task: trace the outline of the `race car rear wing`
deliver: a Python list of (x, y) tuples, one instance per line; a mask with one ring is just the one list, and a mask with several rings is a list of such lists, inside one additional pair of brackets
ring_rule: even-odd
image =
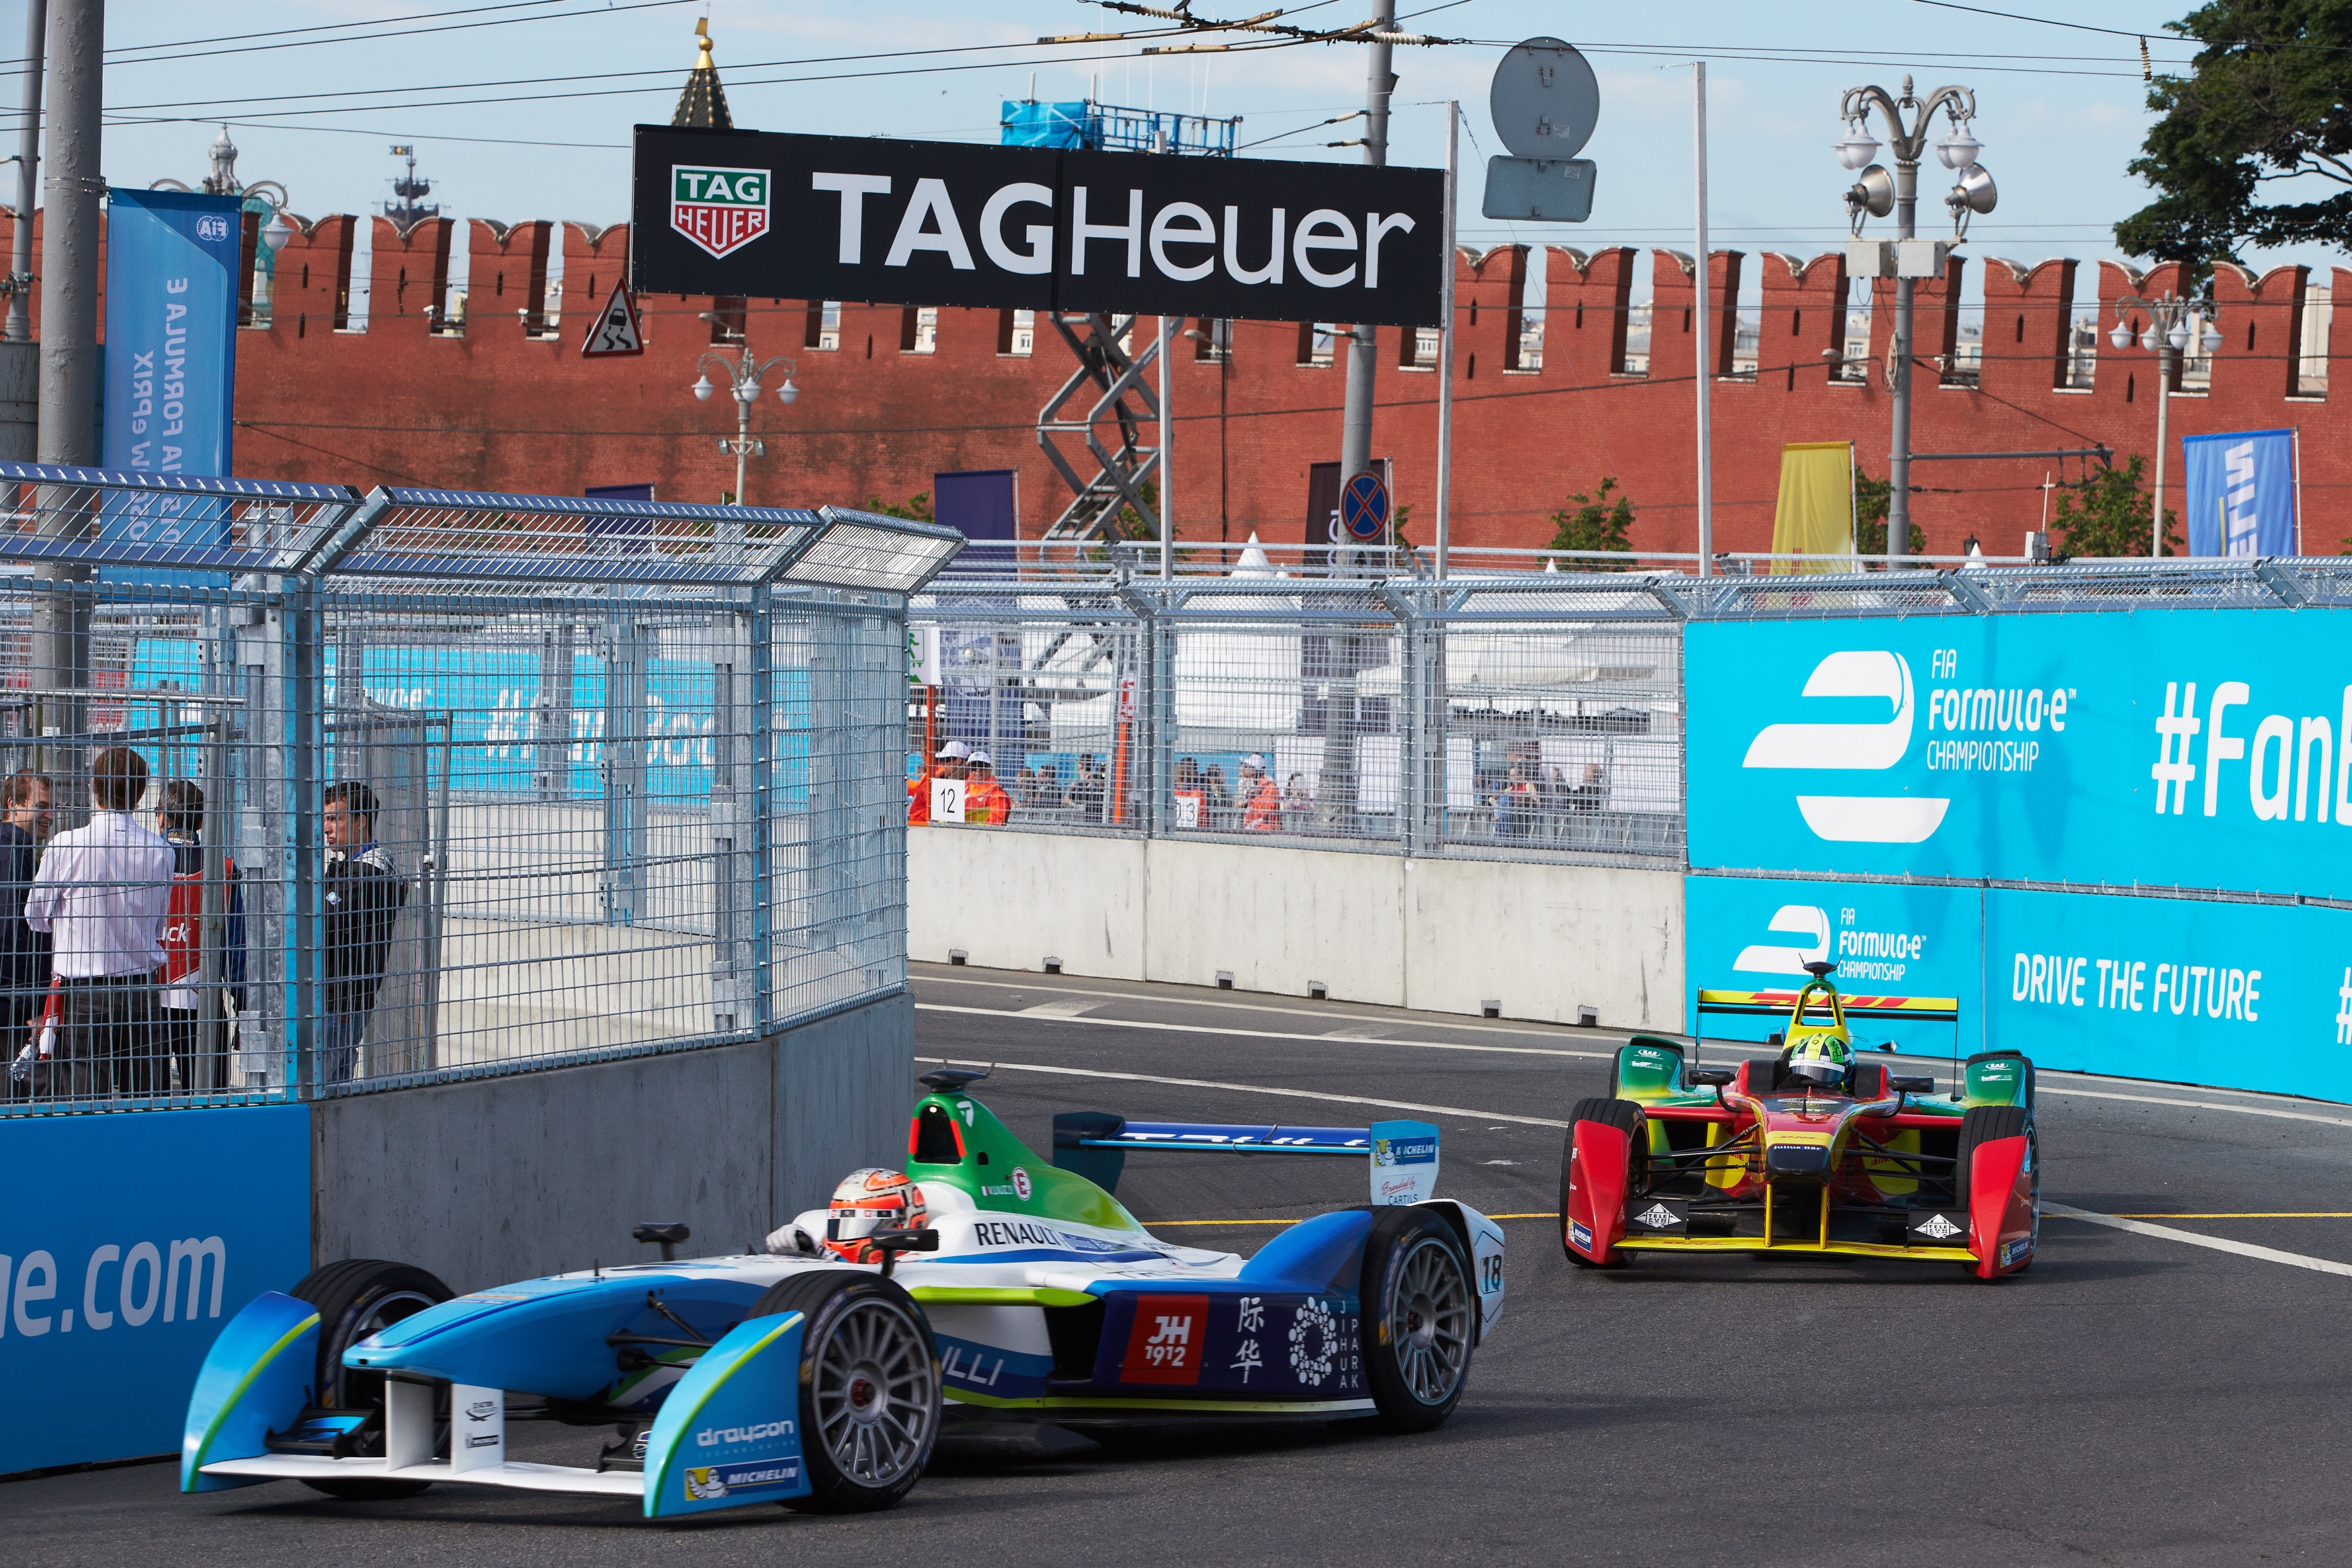
[[(1899, 1019), (1907, 1021), (1958, 1021), (1958, 998), (1882, 996), (1840, 995), (1839, 1001), (1845, 1013)], [(1700, 990), (1696, 1012), (1702, 1020), (1706, 1015), (1786, 1018), (1800, 994), (1793, 989), (1746, 991)], [(1807, 1016), (1829, 1017), (1830, 1010), (1825, 1002), (1807, 1007)]]
[(1219, 1124), (1131, 1121), (1107, 1112), (1058, 1113), (1054, 1119), (1054, 1165), (1084, 1177), (1108, 1192), (1115, 1191), (1128, 1155), (1133, 1152), (1216, 1153), (1244, 1155), (1311, 1155), (1368, 1158), (1374, 1205), (1411, 1204), (1433, 1197), (1439, 1166), (1439, 1130), (1434, 1124), (1412, 1121), (1383, 1121), (1364, 1128), (1265, 1124)]

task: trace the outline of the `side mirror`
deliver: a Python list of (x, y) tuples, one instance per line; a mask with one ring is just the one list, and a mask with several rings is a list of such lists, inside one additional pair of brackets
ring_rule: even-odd
[(1692, 1085), (1696, 1086), (1727, 1086), (1734, 1082), (1736, 1078), (1735, 1069), (1695, 1069), (1690, 1075)]
[(940, 1238), (937, 1229), (925, 1228), (917, 1229), (891, 1229), (876, 1231), (867, 1238), (868, 1244), (883, 1253), (882, 1274), (885, 1279), (893, 1277), (898, 1254), (907, 1251), (935, 1252), (940, 1249)]
[(1935, 1091), (1935, 1081), (1932, 1076), (1907, 1076), (1889, 1075), (1886, 1081), (1886, 1088), (1890, 1092), (1930, 1094)]
[(633, 1239), (643, 1244), (660, 1243), (663, 1261), (674, 1261), (676, 1246), (689, 1239), (691, 1231), (685, 1222), (656, 1222), (636, 1225), (632, 1231)]

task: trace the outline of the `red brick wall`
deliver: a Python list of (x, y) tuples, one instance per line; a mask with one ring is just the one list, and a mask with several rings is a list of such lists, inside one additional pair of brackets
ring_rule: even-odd
[[(730, 402), (690, 398), (698, 358), (713, 348), (706, 299), (643, 299), (649, 351), (638, 360), (582, 361), (578, 341), (626, 263), (626, 226), (471, 225), (469, 318), (462, 335), (433, 335), (431, 310), (447, 286), (452, 224), (432, 219), (402, 236), (375, 217), (372, 316), (364, 333), (335, 329), (358, 219), (330, 216), (290, 242), (279, 257), (274, 323), (240, 337), (238, 469), (255, 476), (572, 493), (590, 486), (653, 481), (666, 497), (710, 502), (733, 485)], [(1614, 476), (1637, 506), (1636, 544), (1664, 550), (1694, 548), (1692, 281), (1685, 256), (1652, 253), (1654, 306), (1649, 374), (1620, 373), (1636, 251), (1501, 248), (1459, 257), (1454, 538), (1459, 544), (1542, 546), (1566, 495)], [(907, 312), (897, 304), (844, 306), (837, 352), (814, 350), (807, 301), (753, 298), (748, 317), (755, 350), (796, 357), (801, 397), (790, 409), (767, 397), (753, 418), (770, 455), (752, 461), (751, 500), (799, 504), (896, 499), (930, 489), (936, 470), (1017, 468), (1024, 530), (1034, 536), (1067, 500), (1035, 442), (1034, 418), (1075, 363), (1045, 321), (1033, 357), (1001, 355), (1002, 312), (941, 309), (935, 354), (903, 352)], [(1836, 381), (1823, 351), (1843, 344), (1843, 259), (1717, 253), (1708, 266), (1717, 302), (1713, 400), (1717, 548), (1767, 547), (1782, 443), (1851, 439), (1872, 474), (1885, 476), (1889, 403), (1874, 362), (1867, 381)], [(1979, 388), (1943, 387), (1931, 366), (1915, 374), (1914, 446), (1923, 453), (2110, 444), (2124, 455), (2154, 452), (2153, 355), (2104, 344), (2093, 390), (2061, 391), (2075, 262), (1973, 259), (1918, 291), (1919, 351), (1951, 351), (1965, 265), (1984, 267), (1985, 347)], [(1241, 322), (1228, 367), (1181, 339), (1175, 357), (1176, 508), (1182, 537), (1217, 537), (1222, 475), (1233, 538), (1299, 538), (1310, 464), (1337, 456), (1342, 369), (1297, 365), (1297, 323)], [(2305, 269), (2282, 267), (2259, 279), (2226, 266), (2214, 281), (2225, 340), (2208, 393), (2174, 400), (2174, 434), (2308, 425), (2302, 449), (2309, 549), (2336, 549), (2352, 452), (2327, 397), (2293, 397)], [(1920, 464), (1914, 515), (1932, 550), (1950, 551), (1970, 532), (2006, 553), (2040, 517), (2044, 462)], [(1416, 541), (1428, 542), (1436, 403), (1433, 371), (1405, 368), (1398, 329), (1381, 329), (1375, 453), (1392, 457)], [(1718, 308), (1748, 268), (1761, 273), (1759, 371), (1732, 381), (1730, 313)], [(1548, 323), (1540, 369), (1514, 366), (1520, 283), (1530, 264), (1547, 267)], [(526, 335), (556, 245), (565, 260), (559, 337)], [(2121, 267), (2098, 266), (2102, 328), (2133, 282)], [(1871, 351), (1884, 362), (1893, 285), (1881, 282)], [(2178, 286), (2174, 269), (2161, 267), (2137, 286), (2144, 293)], [(2352, 358), (2352, 331), (2333, 350)]]

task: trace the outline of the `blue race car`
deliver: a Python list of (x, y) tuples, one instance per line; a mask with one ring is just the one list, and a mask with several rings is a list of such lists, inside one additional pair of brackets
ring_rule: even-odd
[[(181, 1482), (194, 1492), (291, 1479), (339, 1498), (400, 1498), (443, 1481), (633, 1499), (653, 1518), (762, 1502), (835, 1511), (890, 1507), (918, 1481), (946, 1420), (1050, 1423), (1108, 1435), (1173, 1423), (1371, 1419), (1406, 1432), (1437, 1427), (1462, 1397), (1474, 1349), (1500, 1320), (1505, 1292), (1501, 1228), (1468, 1206), (1431, 1197), (1438, 1167), (1437, 1128), (1403, 1121), (1355, 1129), (1147, 1124), (1097, 1112), (1056, 1117), (1055, 1160), (1042, 1161), (967, 1091), (980, 1072), (929, 1073), (911, 1125), (908, 1172), (856, 1172), (833, 1200), (775, 1231), (758, 1253), (678, 1260), (684, 1225), (639, 1226), (663, 1260), (532, 1280), (457, 1297), (424, 1270), (357, 1259), (321, 1268), (285, 1294), (264, 1293), (224, 1327), (201, 1372), (187, 1412)], [(1249, 1259), (1154, 1239), (1112, 1195), (1128, 1156), (1165, 1151), (1367, 1160), (1375, 1205), (1316, 1216), (1286, 1228)], [(609, 1432), (565, 1466), (509, 1458), (508, 1426), (530, 1420)]]

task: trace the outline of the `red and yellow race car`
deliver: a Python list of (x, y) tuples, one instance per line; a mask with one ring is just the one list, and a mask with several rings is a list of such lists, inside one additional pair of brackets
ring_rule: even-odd
[(1808, 964), (1812, 977), (1795, 993), (1701, 991), (1700, 1015), (1786, 1013), (1780, 1054), (1748, 1059), (1734, 1068), (1690, 1068), (1679, 1042), (1636, 1035), (1617, 1055), (1610, 1094), (1576, 1103), (1560, 1170), (1563, 1244), (1570, 1261), (1591, 1268), (1621, 1264), (1636, 1252), (1810, 1252), (1949, 1260), (1986, 1281), (2029, 1267), (2039, 1241), (2039, 1174), (2032, 1063), (2014, 1050), (1970, 1056), (1948, 1097), (1937, 1096), (1934, 1078), (1899, 1076), (1854, 1054), (1846, 1012), (1958, 1022), (1956, 999), (1842, 997), (1830, 978), (1833, 964)]

